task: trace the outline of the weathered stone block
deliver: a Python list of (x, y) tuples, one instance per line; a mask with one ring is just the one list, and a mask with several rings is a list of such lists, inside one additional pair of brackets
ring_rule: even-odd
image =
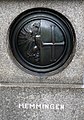
[[(13, 0), (14, 1), (5, 0), (1, 0), (0, 3), (0, 58), (0, 82), (17, 83), (25, 82), (36, 83), (54, 83), (60, 84), (64, 83), (68, 84), (69, 83), (73, 84), (74, 83), (79, 84), (77, 83), (82, 84), (82, 79), (84, 68), (83, 69), (84, 65), (84, 41), (83, 43), (84, 35), (83, 33), (84, 29), (84, 12), (83, 14), (84, 8), (84, 2), (83, 0), (77, 1), (79, 0), (63, 1), (54, 0), (52, 1), (48, 0), (46, 1), (42, 0), (38, 1), (36, 0), (30, 1), (32, 0), (26, 1), (22, 1), (24, 0), (19, 1)], [(44, 76), (44, 77), (40, 75), (39, 76), (35, 76), (25, 72), (20, 69), (16, 65), (12, 60), (9, 54), (8, 41), (8, 29), (13, 19), (20, 13), (27, 9), (29, 9), (33, 7), (45, 7), (52, 8), (60, 12), (68, 18), (71, 22), (74, 28), (76, 33), (77, 43), (76, 48), (76, 52), (74, 57), (72, 61), (68, 66), (68, 67), (58, 74), (56, 74), (52, 76)]]

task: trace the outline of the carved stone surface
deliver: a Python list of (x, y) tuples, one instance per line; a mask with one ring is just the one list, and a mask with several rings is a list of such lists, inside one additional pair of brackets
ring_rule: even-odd
[[(84, 90), (82, 89), (62, 89), (44, 88), (16, 88), (10, 88), (2, 87), (0, 92), (1, 96), (0, 98), (1, 100), (0, 105), (1, 103), (1, 108), (0, 106), (2, 112), (1, 116), (1, 120), (83, 120), (84, 118)], [(50, 104), (50, 105), (54, 104), (55, 105), (59, 104), (59, 108), (53, 109), (53, 106), (52, 109), (48, 108), (46, 109), (42, 109), (42, 107), (37, 108), (37, 109), (32, 106), (31, 110), (29, 107), (29, 109), (24, 105), (28, 105), (26, 104), (31, 104), (31, 105), (35, 104), (42, 105), (46, 104), (46, 105)]]
[[(35, 82), (40, 83), (38, 82), (55, 83), (81, 83), (82, 85), (82, 79), (84, 68), (83, 69), (84, 63), (84, 41), (83, 43), (84, 35), (84, 12), (83, 14), (84, 8), (84, 1), (82, 0), (78, 1), (73, 0), (69, 1), (57, 1), (59, 0), (47, 1), (42, 0), (38, 1), (36, 0), (30, 1), (32, 0), (26, 1), (14, 1), (14, 0), (11, 2), (8, 0), (1, 0), (0, 3), (0, 41), (0, 81), (3, 82), (12, 82), (10, 83), (17, 82), (33, 82), (31, 83)], [(76, 53), (72, 61), (67, 68), (62, 71), (61, 73), (51, 76), (46, 77), (38, 76), (31, 75), (25, 72), (18, 68), (16, 64), (13, 61), (10, 56), (11, 56), (8, 48), (8, 40), (7, 33), (9, 26), (14, 18), (20, 13), (25, 10), (34, 7), (39, 7), (37, 6), (43, 7), (47, 7), (52, 8), (60, 12), (64, 15), (70, 20), (74, 27), (76, 33), (77, 41), (76, 49)]]
[[(71, 83), (82, 84), (83, 82), (84, 62), (84, 0), (32, 0), (0, 0), (0, 82), (4, 84), (10, 84), (17, 86), (18, 87), (13, 88), (10, 87), (6, 88), (6, 85), (3, 86), (5, 87), (0, 87), (0, 120), (84, 120), (84, 90), (82, 89), (64, 89), (46, 88), (46, 85), (49, 86), (53, 83), (52, 88), (54, 84), (54, 88), (56, 83), (60, 84), (63, 83), (66, 85), (66, 83), (70, 83), (68, 85), (73, 86)], [(51, 76), (46, 77), (38, 76), (39, 77), (32, 75), (26, 73), (17, 67), (16, 65), (11, 58), (11, 56), (8, 47), (8, 38), (7, 33), (9, 26), (14, 18), (19, 14), (25, 10), (34, 7), (47, 7), (52, 8), (60, 12), (64, 15), (70, 20), (73, 25), (76, 32), (77, 42), (76, 48), (76, 52), (75, 56), (70, 64), (65, 70), (58, 74)], [(50, 104), (54, 103), (55, 104), (63, 104), (64, 106), (64, 110), (32, 110), (24, 109), (17, 107), (19, 106), (19, 102), (38, 103), (44, 104), (42, 103)], [(26, 85), (30, 85), (28, 87), (32, 87), (29, 83), (33, 83), (33, 86), (35, 85), (34, 83), (38, 83), (38, 87), (40, 82), (40, 87), (41, 87), (41, 82), (43, 87), (45, 82), (45, 88), (28, 88), (27, 87)], [(27, 88), (22, 87), (25, 85), (26, 87)], [(62, 85), (59, 87), (63, 87)]]

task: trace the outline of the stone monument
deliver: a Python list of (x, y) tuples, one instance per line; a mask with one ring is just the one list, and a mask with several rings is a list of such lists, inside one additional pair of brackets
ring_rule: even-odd
[[(84, 80), (83, 76), (84, 72), (84, 35), (83, 30), (84, 32), (84, 1), (82, 0), (72, 0), (68, 1), (64, 0), (52, 0), (54, 1), (46, 0), (47, 1), (41, 0), (28, 0), (30, 1), (24, 0), (16, 0), (11, 0), (13, 1), (7, 0), (1, 0), (0, 3), (0, 116), (1, 120), (83, 120), (84, 118), (84, 88)], [(52, 74), (43, 74), (42, 71), (40, 73), (36, 74), (32, 72), (26, 70), (19, 64), (13, 59), (16, 59), (12, 55), (11, 51), (9, 47), (9, 36), (10, 26), (13, 20), (20, 14), (24, 11), (33, 8), (38, 8), (36, 7), (51, 9), (57, 11), (67, 18), (68, 19), (72, 25), (75, 31), (76, 38), (76, 42), (75, 46), (74, 55), (71, 56), (71, 61), (70, 59), (69, 64), (65, 63), (65, 67), (61, 71), (57, 72), (56, 71)], [(39, 64), (39, 50), (38, 45), (40, 45), (41, 50), (40, 51), (42, 50), (42, 46), (46, 46), (46, 40), (44, 43), (40, 42), (39, 41), (39, 40), (41, 36), (38, 34), (33, 34), (36, 32), (32, 32), (33, 36), (37, 35), (36, 36), (35, 41), (36, 39), (37, 46), (34, 46), (34, 49), (37, 56), (31, 63), (35, 63), (35, 61), (37, 61), (37, 65), (43, 65), (47, 64), (47, 63), (43, 58)], [(41, 21), (42, 25), (46, 26), (51, 24), (51, 22)], [(55, 43), (51, 44), (50, 40), (48, 44), (49, 45), (51, 46), (51, 51), (55, 51), (54, 50), (52, 46), (58, 44), (54, 41)], [(48, 54), (48, 57), (56, 60), (56, 55), (52, 55)], [(30, 21), (30, 25), (34, 25), (38, 28), (40, 24), (33, 24)], [(55, 30), (56, 28), (51, 25), (51, 31), (56, 31)], [(60, 29), (58, 27), (59, 31), (59, 32), (62, 37), (61, 38), (64, 36)], [(55, 35), (54, 37), (53, 32), (52, 33), (52, 40), (54, 40)], [(64, 42), (62, 40), (62, 47), (64, 46)], [(31, 52), (27, 52), (29, 53), (27, 54), (31, 56)], [(47, 58), (45, 54), (42, 56)], [(31, 29), (29, 29), (31, 34), (31, 32), (32, 27)], [(36, 31), (39, 33), (38, 29)], [(48, 62), (50, 65), (49, 60)], [(50, 35), (49, 32), (48, 35)], [(45, 25), (43, 24), (46, 23)]]

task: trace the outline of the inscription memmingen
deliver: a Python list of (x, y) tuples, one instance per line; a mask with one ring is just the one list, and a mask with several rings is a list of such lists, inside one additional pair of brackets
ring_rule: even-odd
[(18, 107), (24, 109), (38, 109), (49, 110), (47, 109), (54, 110), (64, 110), (64, 105), (62, 104), (39, 104), (35, 103), (37, 104), (24, 103), (19, 103)]

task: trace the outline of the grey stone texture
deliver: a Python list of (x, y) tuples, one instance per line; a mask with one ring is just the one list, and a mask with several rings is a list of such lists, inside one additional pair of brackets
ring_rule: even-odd
[[(46, 83), (67, 84), (82, 84), (84, 67), (84, 12), (84, 1), (82, 0), (43, 0), (0, 0), (0, 82), (3, 83), (42, 83)], [(39, 76), (32, 75), (29, 73), (27, 73), (19, 68), (13, 61), (9, 53), (8, 42), (8, 29), (11, 23), (17, 15), (27, 9), (33, 8), (34, 7), (44, 7), (51, 8), (60, 12), (68, 18), (71, 22), (75, 30), (76, 34), (76, 52), (74, 57), (71, 63), (61, 72), (57, 74), (50, 76), (43, 76), (39, 75)]]
[[(1, 90), (0, 95), (1, 93), (1, 100), (0, 104), (1, 104), (0, 110), (2, 113), (0, 117), (2, 118), (0, 120), (84, 120), (84, 90), (82, 89), (63, 89), (45, 88), (23, 88), (19, 87), (14, 88), (10, 87), (2, 87)], [(64, 105), (64, 109), (63, 110), (45, 109), (27, 109), (19, 107), (19, 103), (23, 103), (40, 104), (62, 104)]]
[[(80, 84), (83, 84), (84, 63), (84, 0), (0, 0), (0, 120), (84, 120), (84, 89), (76, 89), (71, 89), (73, 85), (75, 85), (79, 84), (79, 88), (81, 88)], [(32, 75), (29, 73), (27, 73), (19, 68), (14, 62), (11, 58), (11, 55), (9, 54), (8, 41), (8, 30), (11, 23), (17, 15), (27, 9), (33, 8), (34, 7), (44, 7), (51, 8), (60, 12), (68, 18), (71, 22), (75, 30), (76, 34), (76, 52), (74, 57), (71, 63), (61, 72), (57, 74), (50, 76), (43, 76), (39, 75), (39, 76)], [(37, 110), (33, 109), (29, 110), (27, 109), (19, 108), (19, 103), (27, 103), (25, 102), (33, 104), (35, 103), (40, 104), (46, 103), (44, 104), (63, 104), (64, 106), (64, 110), (43, 110), (39, 109)], [(64, 90), (62, 84), (67, 84), (65, 89)], [(84, 88), (84, 85), (81, 87), (83, 88)], [(59, 89), (59, 85), (60, 83), (60, 87)], [(74, 87), (77, 88), (77, 86)]]

